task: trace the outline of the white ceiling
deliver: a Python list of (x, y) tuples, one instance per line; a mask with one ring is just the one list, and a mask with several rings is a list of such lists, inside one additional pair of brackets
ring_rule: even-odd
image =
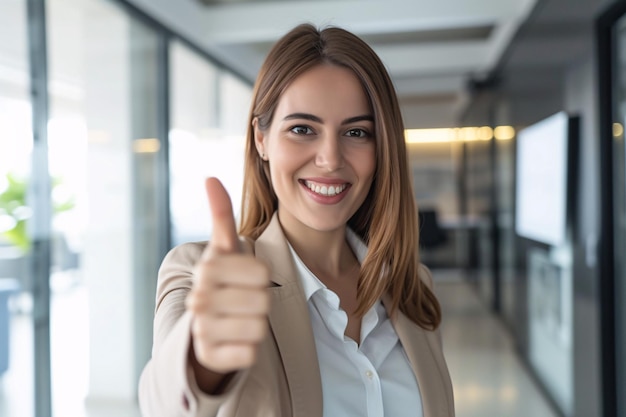
[[(388, 67), (398, 90), (407, 127), (449, 127), (461, 123), (486, 123), (471, 116), (468, 112), (481, 113), (479, 91), (496, 87), (512, 94), (553, 91), (557, 96), (563, 80), (563, 68), (589, 56), (593, 46), (594, 18), (608, 5), (617, 0), (438, 0), (288, 0), (118, 0), (131, 4), (191, 41), (252, 83), (268, 49), (276, 39), (298, 23), (311, 22), (320, 25), (338, 25), (353, 31), (368, 41), (380, 55)], [(24, 24), (27, 18), (23, 0), (0, 0), (0, 36), (10, 34), (12, 42), (0, 42), (0, 80), (9, 80), (11, 85), (19, 85), (22, 96), (27, 93), (27, 45)], [(54, 7), (49, 7), (49, 29), (68, 26), (63, 22), (75, 14), (70, 8), (60, 10), (59, 5), (85, 2), (82, 0), (57, 0)], [(55, 45), (61, 41), (58, 36), (51, 36), (50, 50), (57, 54), (66, 50)], [(64, 58), (55, 60), (71, 67), (75, 64)], [(71, 73), (65, 71), (63, 79), (72, 80)], [(203, 1), (219, 1), (212, 5), (200, 3)], [(64, 69), (56, 65), (57, 76)], [(489, 73), (488, 82), (480, 82)], [(110, 6), (115, 6), (118, 1), (112, 0)]]
[(433, 101), (441, 107), (443, 102), (447, 110), (458, 108), (465, 98), (468, 80), (481, 80), (496, 66), (507, 46), (522, 23), (527, 19), (537, 0), (283, 0), (277, 1), (255, 0), (127, 0), (196, 44), (252, 82), (271, 44), (298, 23), (309, 22), (319, 25), (336, 25), (352, 31), (368, 41), (386, 64), (395, 83), (401, 102), (407, 107)]

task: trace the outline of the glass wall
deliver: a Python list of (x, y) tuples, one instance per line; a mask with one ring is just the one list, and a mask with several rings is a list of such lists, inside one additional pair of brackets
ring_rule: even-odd
[[(50, 174), (57, 186), (52, 195), (54, 204), (64, 208), (53, 217), (53, 240), (54, 266), (50, 276), (51, 296), (51, 343), (53, 410), (55, 415), (82, 415), (86, 401), (90, 405), (105, 399), (134, 402), (139, 367), (138, 357), (148, 357), (151, 333), (138, 323), (141, 317), (135, 306), (140, 305), (150, 313), (153, 307), (143, 300), (147, 297), (153, 298), (156, 269), (155, 265), (160, 254), (154, 242), (158, 242), (155, 189), (157, 182), (155, 159), (160, 149), (157, 129), (157, 36), (147, 28), (132, 19), (115, 4), (98, 0), (51, 0), (47, 2), (48, 12), (49, 98), (50, 106), (49, 135), (49, 160)], [(147, 291), (139, 291), (146, 282)]]
[(410, 143), (407, 148), (413, 181), (413, 189), (417, 204), (420, 224), (420, 260), (432, 270), (437, 269), (437, 275), (441, 277), (447, 269), (452, 276), (467, 266), (467, 259), (464, 248), (465, 227), (465, 219), (461, 214), (459, 203), (458, 182), (457, 178), (460, 167), (460, 157), (463, 143), (452, 141), (448, 142), (436, 142)]
[(217, 114), (217, 68), (179, 41), (173, 41), (170, 46), (170, 106), (171, 122), (169, 135), (170, 175), (171, 190), (170, 195), (170, 207), (172, 219), (172, 239), (174, 244), (192, 240), (206, 240), (208, 236), (210, 218), (202, 179), (209, 163), (206, 159), (209, 154), (207, 146), (219, 137)]
[(467, 166), (465, 183), (467, 199), (466, 206), (468, 219), (472, 222), (472, 227), (468, 229), (468, 242), (470, 265), (470, 280), (474, 282), (482, 298), (488, 306), (493, 306), (496, 298), (493, 277), (493, 255), (492, 232), (490, 218), (492, 207), (492, 189), (493, 185), (491, 141), (468, 142), (465, 149)]
[(28, 185), (31, 178), (31, 165), (33, 144), (28, 56), (28, 36), (26, 0), (2, 0), (0, 4), (0, 383), (0, 416), (33, 416), (34, 376), (33, 330), (32, 309), (32, 279), (30, 271), (31, 245), (28, 232), (29, 222), (33, 212), (32, 204), (28, 195)]
[[(10, 417), (34, 417), (35, 409), (46, 410), (47, 404), (35, 395), (36, 388), (51, 392), (51, 415), (77, 417), (99, 415), (139, 416), (136, 399), (138, 377), (151, 353), (153, 312), (157, 270), (166, 251), (176, 242), (207, 238), (211, 229), (202, 179), (208, 175), (220, 177), (231, 194), (234, 206), (239, 208), (243, 173), (244, 137), (252, 87), (211, 62), (208, 57), (181, 40), (154, 21), (122, 3), (99, 0), (50, 0), (37, 3), (45, 6), (46, 45), (29, 43), (28, 32), (43, 22), (29, 21), (26, 0), (1, 0), (0, 5), (0, 415)], [(31, 249), (29, 219), (42, 208), (31, 203), (33, 176), (40, 182), (51, 182), (50, 202), (52, 207), (49, 280), (50, 296), (50, 337), (35, 351), (32, 262), (38, 249)], [(47, 123), (47, 168), (34, 171), (33, 108), (45, 107), (49, 107)], [(47, 47), (47, 94), (43, 103), (32, 99), (29, 60), (43, 50)], [(34, 356), (51, 355), (51, 379), (39, 371)]]
[(220, 70), (196, 52), (180, 42), (174, 41), (171, 45), (170, 65), (171, 105), (171, 129), (169, 134), (172, 232), (173, 244), (196, 240), (207, 240), (212, 227), (203, 182), (206, 176), (216, 176), (222, 181), (230, 195), (236, 212), (241, 204), (241, 193), (243, 177), (243, 161), (245, 141), (246, 119), (250, 105), (251, 87), (238, 79)]
[(496, 175), (494, 179), (494, 185), (497, 191), (497, 222), (499, 237), (499, 246), (498, 250), (501, 297), (500, 305), (502, 315), (507, 325), (516, 333), (515, 327), (518, 320), (517, 303), (519, 299), (518, 289), (516, 285), (515, 240), (514, 218), (515, 188), (515, 140), (498, 140), (495, 142), (496, 148)]
[[(236, 214), (240, 212), (244, 168), (243, 157), (245, 153), (245, 137), (247, 130), (247, 121), (252, 92), (251, 86), (227, 72), (220, 72), (218, 100), (221, 139), (221, 144), (215, 143), (212, 151), (215, 156), (213, 167), (216, 176), (222, 180), (230, 194)], [(223, 155), (223, 160), (218, 159), (218, 155)]]

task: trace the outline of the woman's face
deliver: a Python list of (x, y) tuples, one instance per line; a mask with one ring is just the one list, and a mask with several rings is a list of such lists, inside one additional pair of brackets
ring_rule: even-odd
[(374, 119), (366, 94), (359, 81), (351, 71), (342, 67), (325, 64), (312, 68), (295, 79), (282, 94), (269, 127), (266, 131), (255, 130), (255, 137), (258, 150), (269, 162), (271, 180), (278, 199), (278, 214), (283, 227), (293, 232), (306, 232), (306, 228), (321, 231), (331, 231), (343, 228), (365, 199), (371, 187), (376, 166), (375, 155)]

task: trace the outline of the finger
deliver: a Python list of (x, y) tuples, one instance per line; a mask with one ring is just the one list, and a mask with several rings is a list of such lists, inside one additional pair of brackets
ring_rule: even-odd
[(246, 368), (250, 367), (254, 364), (257, 352), (257, 347), (252, 344), (225, 344), (212, 347), (211, 349), (204, 349), (201, 347), (194, 348), (196, 356), (200, 362), (206, 367), (216, 372), (224, 373)]
[[(225, 287), (219, 290), (208, 290), (196, 287), (186, 295), (185, 302), (186, 308), (196, 314), (229, 315), (243, 315), (266, 314), (269, 310), (270, 300), (265, 288), (235, 288)], [(230, 304), (226, 301), (232, 301)]]
[(221, 317), (217, 318), (213, 317), (196, 316), (194, 318), (192, 330), (194, 338), (201, 339), (212, 346), (223, 344), (242, 343), (259, 343), (265, 336), (267, 329), (267, 319), (265, 316), (243, 317)]
[(213, 226), (213, 234), (210, 245), (214, 251), (215, 249), (223, 253), (239, 251), (239, 239), (237, 233), (231, 200), (226, 190), (220, 181), (216, 178), (207, 178), (205, 182), (205, 187), (211, 213)]
[(237, 316), (266, 315), (269, 310), (269, 298), (265, 289), (224, 288), (223, 290), (210, 292), (201, 298), (193, 295), (189, 297), (188, 308), (193, 311), (198, 313), (203, 312), (203, 308), (207, 307), (212, 314), (224, 316), (228, 315)]
[(213, 257), (197, 264), (194, 268), (193, 273), (195, 278), (199, 285), (211, 290), (215, 287), (227, 285), (255, 288), (264, 288), (268, 286), (270, 273), (269, 268), (265, 263), (251, 256), (236, 254), (225, 254), (218, 257)]

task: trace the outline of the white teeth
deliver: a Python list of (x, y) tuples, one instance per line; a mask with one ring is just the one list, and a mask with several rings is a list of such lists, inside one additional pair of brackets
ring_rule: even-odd
[(312, 191), (318, 194), (326, 196), (333, 196), (338, 194), (345, 190), (348, 184), (342, 184), (334, 186), (320, 185), (309, 181), (305, 181), (305, 185)]

